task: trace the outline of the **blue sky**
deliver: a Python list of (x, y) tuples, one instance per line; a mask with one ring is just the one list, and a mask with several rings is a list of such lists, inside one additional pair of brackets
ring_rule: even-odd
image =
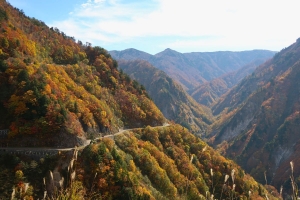
[(257, 0), (248, 1), (234, 0), (123, 0), (7, 0), (14, 6), (24, 10), (26, 15), (42, 20), (50, 27), (56, 27), (68, 35), (84, 42), (90, 42), (94, 46), (100, 46), (110, 50), (123, 50), (129, 48), (135, 48), (153, 54), (157, 53), (167, 48), (182, 52), (233, 51), (237, 51), (257, 49), (267, 49), (277, 51), (292, 44), (300, 35), (300, 27), (298, 23), (299, 14), (297, 0), (274, 1), (268, 0), (261, 1)]

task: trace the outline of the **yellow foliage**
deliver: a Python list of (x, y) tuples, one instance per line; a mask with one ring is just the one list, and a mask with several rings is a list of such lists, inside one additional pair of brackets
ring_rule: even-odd
[(29, 55), (36, 56), (36, 49), (35, 42), (31, 41), (32, 40), (27, 40), (27, 41), (26, 45), (27, 49)]
[(27, 71), (30, 77), (33, 73), (34, 75), (35, 70), (33, 66), (29, 65), (31, 66), (27, 66)]
[(17, 170), (15, 173), (15, 177), (18, 181), (22, 180), (24, 175), (22, 171), (21, 170)]
[(50, 95), (51, 93), (51, 86), (48, 84), (47, 83), (44, 90), (44, 94), (46, 94)]
[(118, 84), (118, 81), (112, 76), (110, 76), (110, 79), (113, 84), (116, 85)]
[(29, 90), (25, 92), (22, 99), (27, 103), (29, 103), (33, 104), (33, 105), (37, 103), (37, 101), (33, 91), (31, 90)]
[(20, 87), (18, 88), (23, 88), (26, 84), (26, 82), (25, 81), (21, 81), (21, 84), (20, 82), (18, 86)]
[(104, 119), (105, 118), (107, 114), (106, 111), (101, 111), (101, 115)]
[(130, 160), (129, 163), (128, 170), (134, 172), (136, 171), (136, 167), (134, 162), (132, 161), (134, 160)]
[(25, 106), (27, 105), (22, 101), (21, 102), (21, 98), (18, 96), (13, 94), (10, 98), (9, 101), (9, 108), (14, 109), (14, 112), (17, 116), (22, 114), (26, 112), (29, 109)]

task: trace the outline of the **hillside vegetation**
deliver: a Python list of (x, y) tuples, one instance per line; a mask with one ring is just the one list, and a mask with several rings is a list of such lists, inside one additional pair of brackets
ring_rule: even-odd
[(239, 83), (242, 79), (249, 75), (261, 64), (265, 62), (265, 59), (258, 59), (232, 72), (223, 75), (208, 82), (204, 83), (190, 91), (189, 92), (194, 99), (199, 103), (207, 106), (210, 107), (215, 104), (218, 100), (220, 96), (221, 96), (227, 92), (233, 87)]
[[(179, 125), (174, 125), (167, 127), (149, 127), (127, 131), (114, 137), (115, 141), (105, 138), (88, 146), (81, 152), (75, 153), (72, 157), (62, 153), (51, 159), (47, 158), (36, 161), (25, 157), (14, 157), (10, 155), (0, 157), (0, 177), (6, 177), (8, 181), (0, 186), (0, 198), (9, 198), (14, 185), (16, 197), (20, 196), (26, 198), (32, 197), (41, 199), (45, 193), (43, 188), (46, 188), (47, 199), (120, 199), (124, 200), (135, 199), (162, 199), (188, 199), (193, 200), (220, 199), (250, 199), (261, 200), (267, 198), (274, 200), (279, 199), (279, 195), (272, 186), (265, 187), (257, 182), (232, 161), (221, 156), (204, 142), (192, 134), (185, 128)], [(58, 192), (52, 189), (52, 184), (56, 187)], [(5, 180), (0, 178), (0, 184)], [(26, 184), (29, 189), (25, 190)], [(49, 169), (54, 172), (49, 173)], [(43, 176), (45, 180), (43, 185)]]
[[(9, 129), (8, 137), (1, 137), (0, 166), (0, 199), (126, 199), (214, 199), (280, 199), (279, 195), (273, 187), (259, 184), (239, 166), (232, 161), (225, 158), (183, 127), (179, 125), (162, 126), (166, 120), (161, 112), (149, 97), (143, 86), (118, 69), (117, 63), (102, 47), (94, 47), (89, 43), (83, 44), (55, 28), (49, 28), (41, 21), (26, 16), (21, 10), (14, 8), (4, 0), (0, 0), (0, 115), (0, 129)], [(32, 154), (31, 149), (22, 147), (30, 147), (55, 152), (55, 157), (51, 154)], [(292, 115), (288, 114), (286, 126), (291, 122), (297, 129), (297, 112)], [(295, 78), (299, 70), (282, 77)], [(98, 133), (111, 134), (107, 137), (96, 137)], [(121, 128), (133, 128), (114, 135)], [(87, 137), (91, 137), (91, 143), (85, 146)], [(282, 131), (288, 132), (291, 126), (283, 127)], [(213, 124), (217, 128), (222, 128), (218, 121)], [(201, 120), (205, 121), (203, 114), (199, 113)], [(61, 149), (73, 146), (73, 149)], [(219, 103), (215, 108), (214, 113), (218, 109)], [(27, 151), (31, 154), (21, 154)]]
[[(100, 143), (92, 145), (83, 152), (84, 166), (84, 173), (82, 173), (82, 182), (90, 184), (94, 178), (94, 190), (99, 191), (104, 199), (112, 198), (119, 199), (205, 199), (205, 196), (210, 197), (212, 193), (217, 198), (248, 198), (251, 190), (251, 199), (261, 199), (267, 195), (270, 199), (275, 198), (261, 185), (256, 182), (237, 165), (221, 156), (199, 139), (193, 135), (186, 129), (176, 124), (175, 126), (156, 128), (147, 127), (144, 129), (135, 130), (115, 137), (116, 146), (109, 140), (104, 140)], [(225, 182), (225, 175), (231, 176)], [(92, 186), (88, 184), (88, 189)], [(94, 157), (98, 159), (90, 159)]]
[(136, 80), (144, 86), (149, 95), (153, 100), (158, 107), (163, 113), (166, 118), (184, 126), (189, 129), (192, 133), (199, 134), (203, 133), (213, 121), (213, 117), (209, 108), (199, 104), (185, 92), (181, 86), (172, 79), (164, 72), (156, 68), (146, 61), (142, 60), (128, 61), (122, 60), (118, 62), (119, 64), (119, 68), (129, 75), (132, 79)]
[(49, 28), (41, 21), (28, 17), (17, 9), (10, 6), (5, 1), (1, 1), (0, 8), (0, 13), (2, 13), (0, 38), (1, 44), (0, 54), (1, 58), (0, 67), (0, 88), (1, 92), (0, 99), (0, 113), (1, 117), (0, 129), (9, 129), (9, 138), (29, 136), (36, 141), (28, 141), (28, 146), (37, 145), (54, 146), (63, 141), (57, 137), (74, 138), (72, 142), (63, 145), (74, 146), (79, 137), (84, 138), (86, 133), (113, 132), (120, 127), (139, 127), (149, 125), (158, 125), (163, 124), (164, 118), (162, 114), (150, 99), (142, 86), (125, 74), (118, 71), (117, 64), (102, 47), (91, 47), (89, 43), (83, 45), (81, 41), (75, 42), (75, 38), (69, 37), (55, 28)]
[[(299, 163), (299, 155), (300, 103), (300, 41), (298, 38), (297, 42), (279, 52), (270, 60), (259, 67), (226, 95), (221, 98), (218, 103), (213, 106), (213, 114), (219, 115), (219, 119), (211, 128), (210, 136), (212, 144), (219, 147), (226, 155), (236, 159), (238, 163), (259, 180), (263, 183), (265, 171), (268, 180), (279, 188), (281, 184), (290, 185), (289, 181), (290, 170), (289, 164), (292, 159), (295, 163)], [(298, 178), (299, 175), (300, 165), (295, 165), (295, 171)]]

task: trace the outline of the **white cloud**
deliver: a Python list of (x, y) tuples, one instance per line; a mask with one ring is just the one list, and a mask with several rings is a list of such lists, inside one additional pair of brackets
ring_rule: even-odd
[(94, 3), (101, 3), (105, 2), (105, 0), (94, 0)]
[[(200, 45), (225, 46), (230, 50), (230, 46), (251, 47), (255, 44), (260, 48), (276, 48), (286, 42), (291, 41), (291, 44), (298, 37), (300, 37), (300, 28), (297, 24), (298, 16), (298, 1), (294, 0), (280, 1), (271, 1), (267, 0), (263, 1), (254, 0), (250, 1), (230, 0), (225, 1), (221, 0), (187, 0), (183, 1), (171, 0), (135, 1), (128, 2), (124, 1), (108, 0), (89, 0), (74, 11), (70, 18), (62, 22), (56, 22), (52, 24), (70, 35), (74, 35), (77, 38), (87, 38), (95, 42), (101, 42), (106, 44), (132, 40), (137, 37), (160, 37), (164, 36), (169, 37), (179, 36), (186, 39), (179, 41), (175, 41), (165, 45), (171, 45), (179, 47)], [(209, 39), (193, 41), (189, 41), (188, 37), (202, 37), (205, 36), (214, 36)]]

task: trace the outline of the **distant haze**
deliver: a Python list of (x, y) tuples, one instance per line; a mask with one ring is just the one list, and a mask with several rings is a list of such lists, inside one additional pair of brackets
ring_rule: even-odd
[(236, 52), (222, 51), (216, 52), (202, 52), (186, 53), (182, 54), (169, 48), (157, 54), (153, 55), (131, 48), (123, 51), (110, 51), (110, 53), (114, 59), (121, 60), (121, 59), (128, 60), (132, 60), (139, 59), (146, 60), (159, 69), (167, 73), (172, 78), (180, 83), (186, 91), (193, 89), (199, 85), (225, 74), (237, 70), (245, 65), (260, 59), (266, 60), (272, 57), (275, 52), (263, 50), (259, 50)]

